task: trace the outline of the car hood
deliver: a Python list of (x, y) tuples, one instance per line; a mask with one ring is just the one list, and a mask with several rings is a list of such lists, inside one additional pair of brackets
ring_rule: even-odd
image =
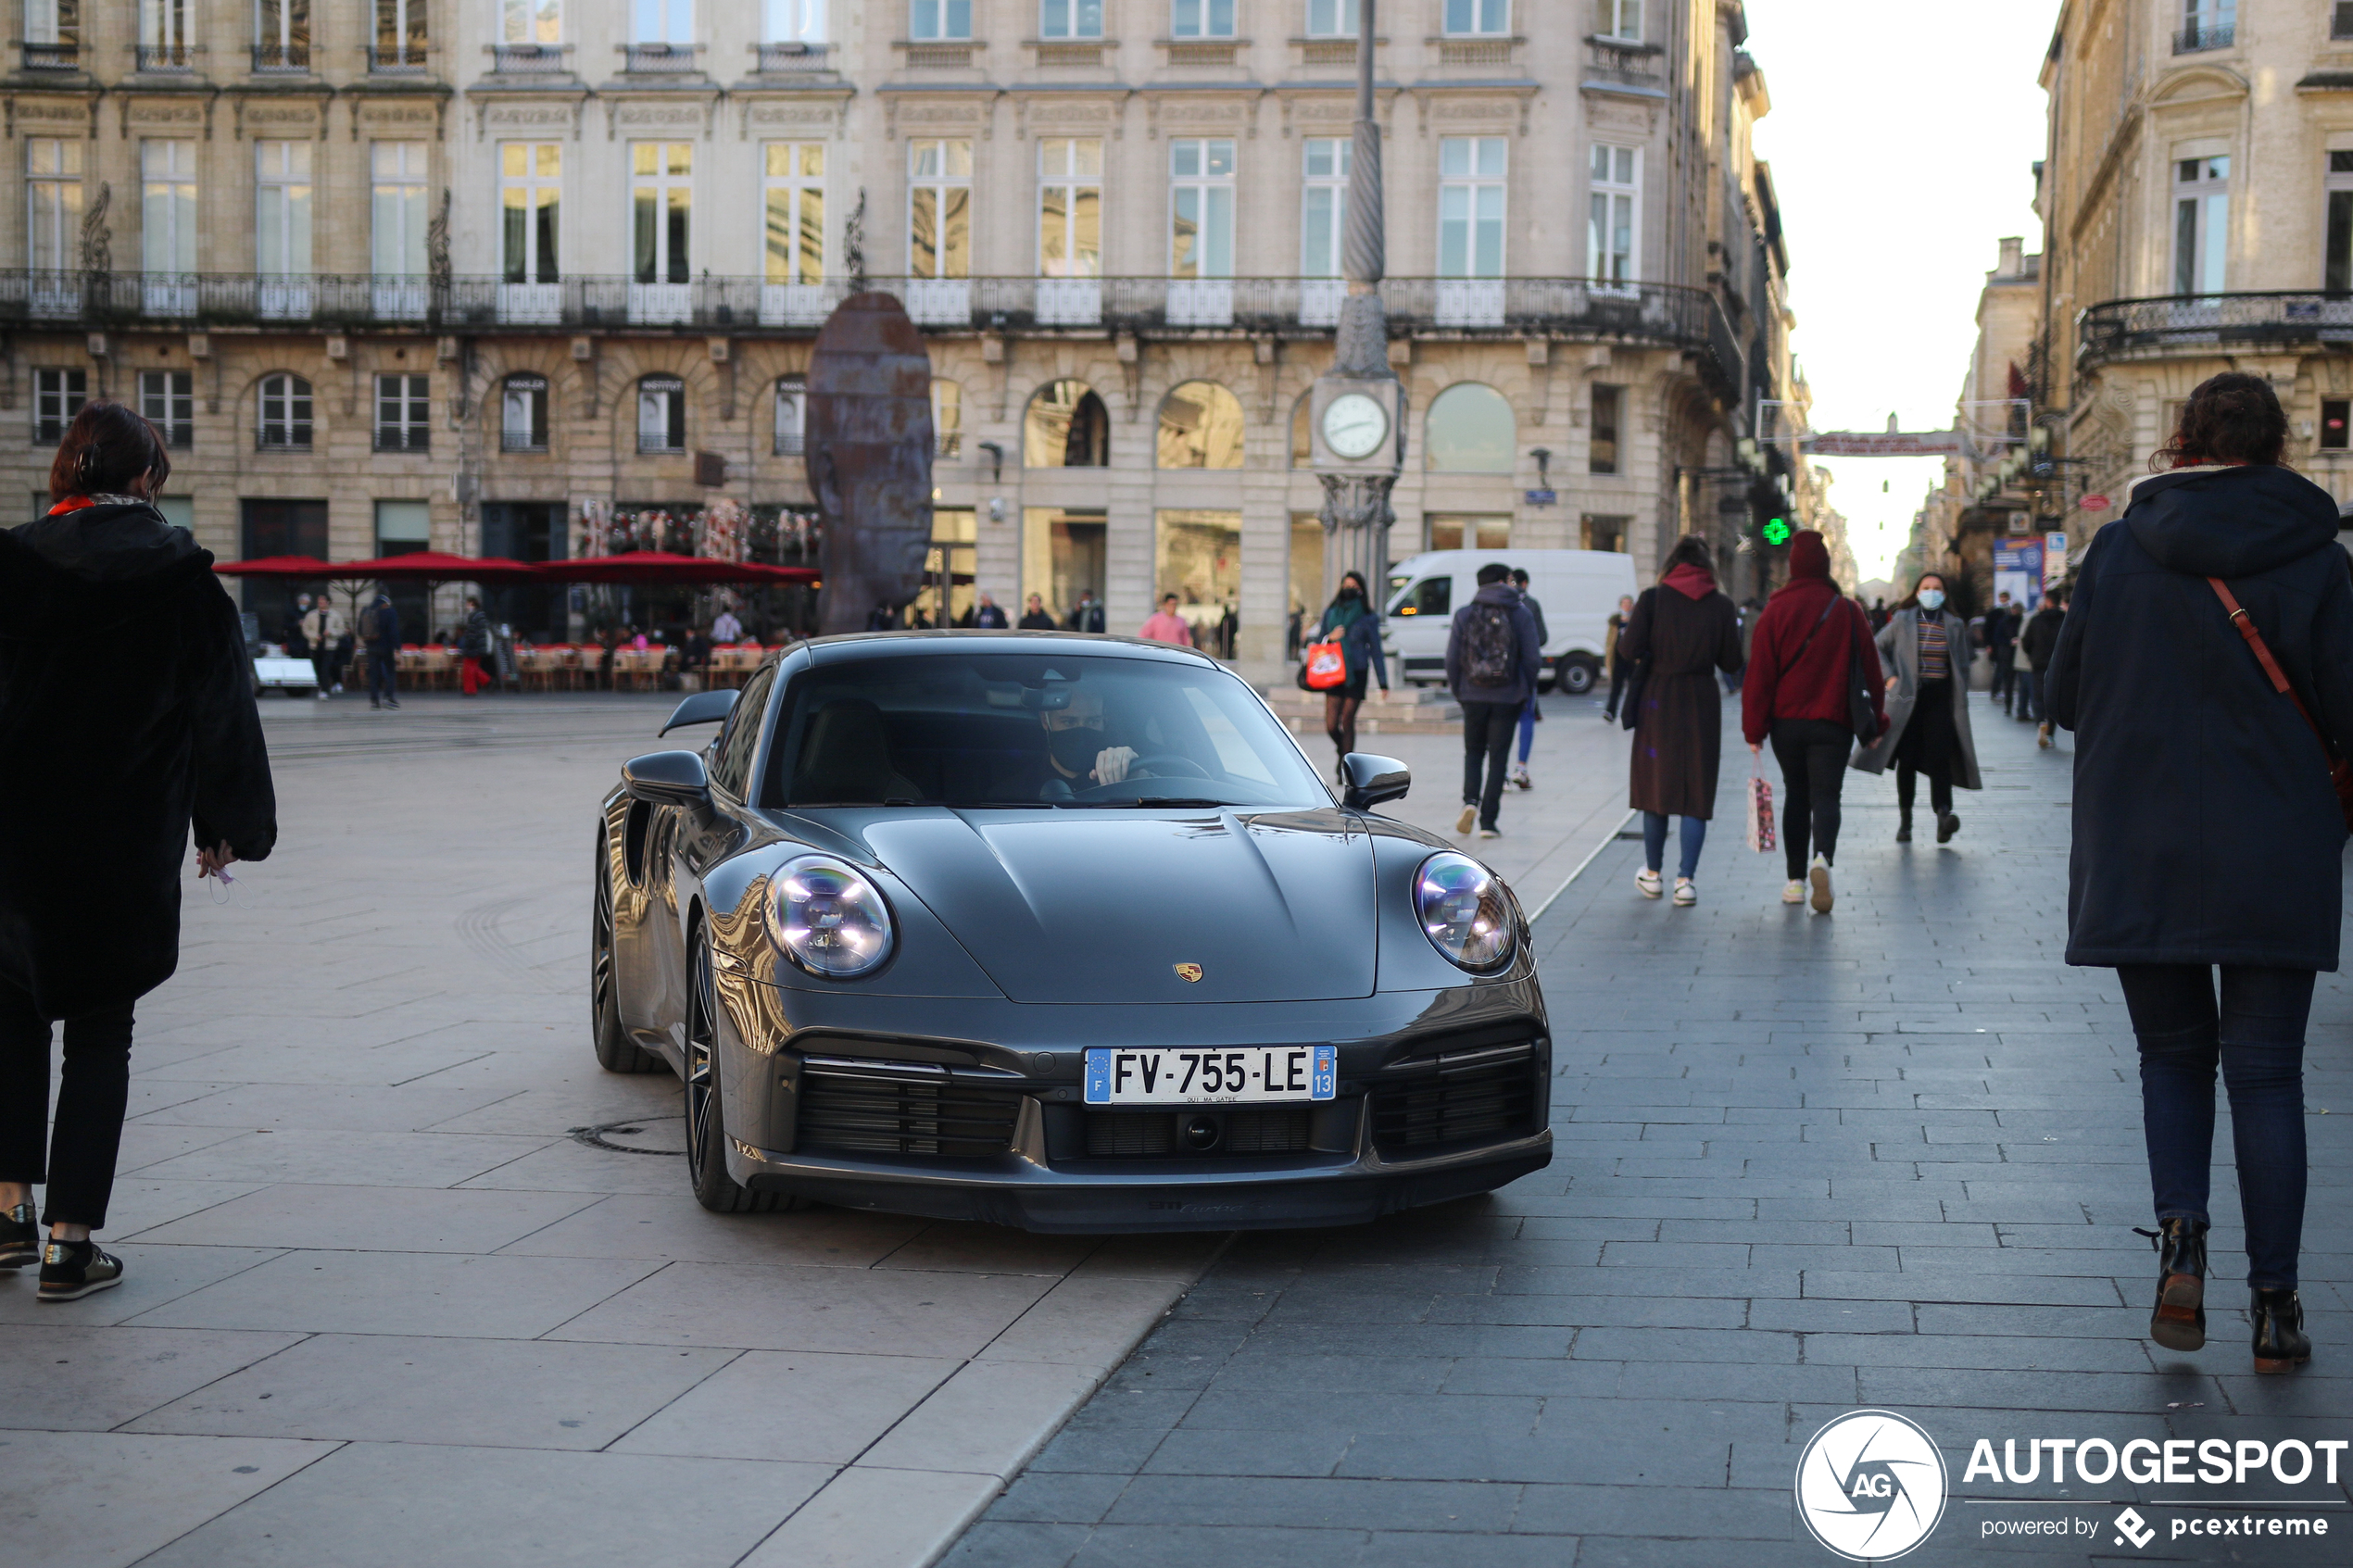
[(870, 819), (858, 832), (876, 858), (937, 914), (1010, 999), (1026, 1003), (1262, 1002), (1363, 997), (1375, 990), (1378, 927), (1372, 845), (1362, 824), (1335, 809), (1258, 814), (1204, 808), (1190, 809), (933, 810)]

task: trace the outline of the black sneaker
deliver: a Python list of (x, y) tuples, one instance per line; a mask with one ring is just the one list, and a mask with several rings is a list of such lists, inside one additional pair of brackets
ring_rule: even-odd
[(32, 1204), (27, 1203), (12, 1208), (0, 1216), (0, 1269), (15, 1269), (39, 1262), (41, 1254), (41, 1238)]
[(121, 1261), (88, 1240), (78, 1243), (51, 1239), (43, 1252), (38, 1298), (43, 1302), (73, 1300), (120, 1284), (125, 1270)]

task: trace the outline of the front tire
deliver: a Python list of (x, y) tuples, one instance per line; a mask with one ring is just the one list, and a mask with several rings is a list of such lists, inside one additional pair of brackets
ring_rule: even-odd
[(1587, 655), (1563, 655), (1556, 666), (1556, 688), (1570, 696), (1583, 696), (1592, 691), (1597, 683), (1599, 671), (1596, 664)]
[(695, 1198), (704, 1210), (720, 1213), (767, 1212), (798, 1205), (780, 1193), (749, 1190), (734, 1181), (727, 1169), (724, 1109), (716, 1063), (715, 993), (707, 943), (698, 931), (694, 945), (685, 1045), (684, 1105), (688, 1174)]
[(592, 1035), (597, 1060), (606, 1071), (624, 1074), (646, 1073), (663, 1064), (659, 1057), (639, 1047), (629, 1037), (621, 1021), (614, 955), (614, 916), (609, 857), (605, 839), (598, 835), (596, 858), (591, 961)]

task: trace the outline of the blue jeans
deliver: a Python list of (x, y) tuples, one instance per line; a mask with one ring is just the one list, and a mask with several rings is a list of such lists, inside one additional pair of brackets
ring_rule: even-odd
[[(1706, 835), (1708, 824), (1706, 820), (1686, 816), (1681, 818), (1680, 877), (1689, 879), (1695, 876), (1696, 868)], [(1660, 871), (1663, 862), (1668, 818), (1666, 814), (1643, 811), (1643, 826), (1646, 867), (1655, 873)]]
[(1537, 721), (1536, 697), (1532, 693), (1527, 705), (1521, 711), (1518, 721), (1516, 756), (1518, 763), (1523, 767), (1529, 761)]
[(2017, 684), (2014, 714), (2020, 721), (2040, 721), (2043, 717), (2040, 711), (2041, 686), (2042, 677), (2040, 673), (2030, 670), (2015, 671)]
[(2148, 965), (2117, 970), (2141, 1054), (2145, 1133), (2157, 1218), (2208, 1219), (2216, 1069), (2219, 1062), (2230, 1100), (2251, 1286), (2295, 1288), (2308, 1173), (2300, 1060), (2315, 978), (2311, 971), (2222, 965), (2219, 1005), (2210, 970), (2200, 965)]

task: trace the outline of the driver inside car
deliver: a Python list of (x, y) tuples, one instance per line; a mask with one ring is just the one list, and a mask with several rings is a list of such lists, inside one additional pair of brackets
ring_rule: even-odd
[(1052, 771), (1041, 781), (1040, 798), (1067, 798), (1067, 791), (1112, 784), (1126, 781), (1139, 753), (1127, 746), (1106, 746), (1106, 719), (1103, 699), (1099, 691), (1071, 690), (1066, 707), (1040, 710), (1039, 721), (1047, 735), (1047, 760)]

